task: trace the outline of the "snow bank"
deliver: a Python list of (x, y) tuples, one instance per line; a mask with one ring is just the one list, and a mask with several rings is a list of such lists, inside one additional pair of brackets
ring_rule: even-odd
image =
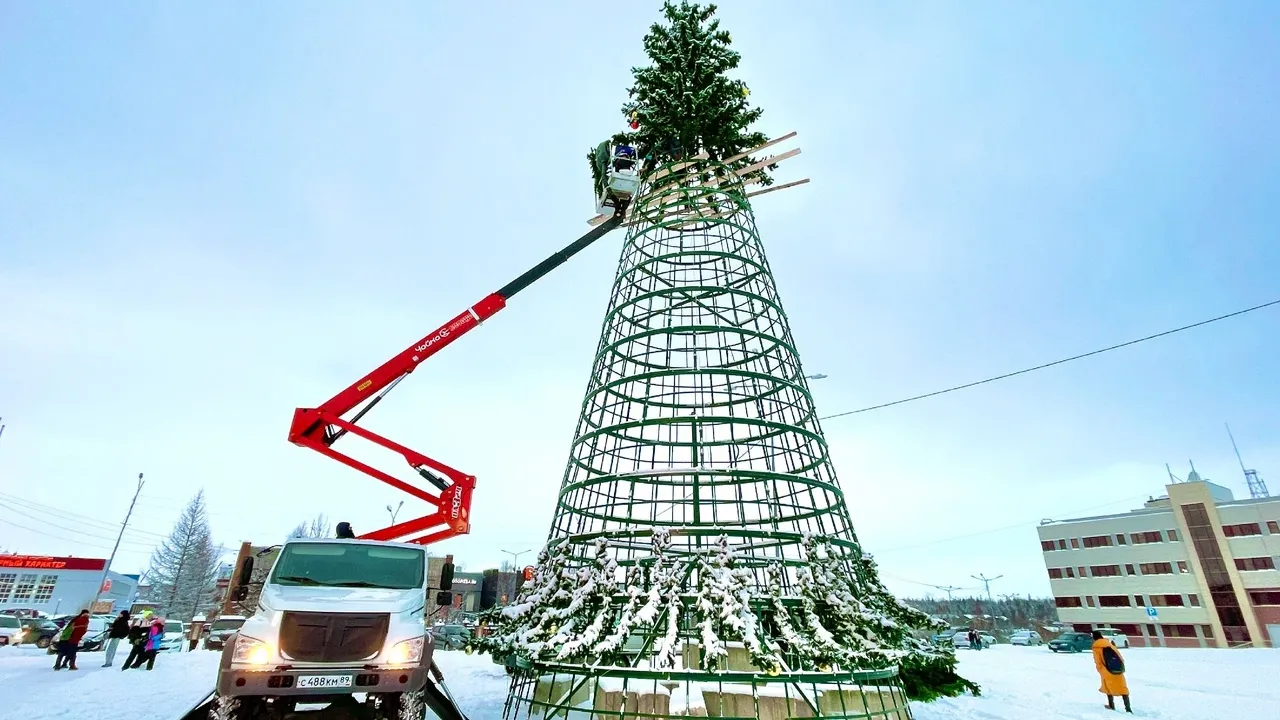
[[(219, 654), (211, 652), (161, 654), (153, 672), (100, 668), (102, 653), (82, 653), (79, 672), (52, 672), (52, 656), (31, 648), (0, 648), (0, 687), (22, 690), (6, 693), (0, 715), (7, 720), (174, 720), (201, 699), (212, 685)], [(1124, 651), (1136, 718), (1160, 720), (1280, 720), (1280, 650), (1216, 650), (1135, 648)], [(1001, 645), (982, 651), (959, 651), (961, 673), (983, 685), (983, 696), (952, 698), (929, 704), (912, 704), (915, 720), (1117, 720), (1118, 716), (1105, 710), (1090, 654), (1055, 654), (1045, 649)], [(509, 676), (486, 656), (440, 651), (436, 657), (455, 700), (471, 720), (500, 720), (508, 688)], [(701, 705), (701, 698), (685, 698), (683, 688), (676, 689), (672, 703)]]

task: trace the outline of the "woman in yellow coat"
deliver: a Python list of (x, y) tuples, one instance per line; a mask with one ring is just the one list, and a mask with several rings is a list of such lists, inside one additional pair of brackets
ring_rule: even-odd
[(1092, 652), (1096, 667), (1101, 679), (1100, 691), (1107, 696), (1107, 709), (1115, 710), (1114, 697), (1118, 695), (1122, 698), (1125, 711), (1132, 714), (1128, 687), (1124, 674), (1123, 658), (1110, 640), (1105, 638), (1099, 631), (1093, 631)]

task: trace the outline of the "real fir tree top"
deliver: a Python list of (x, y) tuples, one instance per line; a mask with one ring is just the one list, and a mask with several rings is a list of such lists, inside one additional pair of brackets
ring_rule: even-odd
[[(744, 82), (727, 76), (740, 63), (740, 54), (731, 48), (730, 32), (721, 29), (714, 4), (703, 6), (682, 0), (678, 3), (668, 0), (663, 5), (664, 22), (655, 23), (644, 39), (644, 48), (652, 63), (649, 67), (633, 68), (634, 84), (628, 91), (630, 99), (621, 109), (634, 130), (614, 135), (612, 143), (633, 145), (651, 168), (704, 152), (716, 160), (728, 158), (769, 141), (767, 135), (749, 128), (763, 113), (748, 102), (749, 90)], [(766, 185), (771, 183), (768, 173), (774, 166), (755, 171), (742, 179), (758, 178)], [(756, 161), (748, 156), (732, 163), (732, 167), (744, 167)], [(595, 166), (594, 151), (590, 156)]]

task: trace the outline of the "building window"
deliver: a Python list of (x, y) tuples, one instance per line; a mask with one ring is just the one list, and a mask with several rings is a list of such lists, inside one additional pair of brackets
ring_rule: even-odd
[(1194, 625), (1189, 625), (1177, 624), (1175, 625), (1161, 625), (1165, 637), (1186, 638), (1198, 638)]
[(1249, 594), (1251, 600), (1254, 605), (1263, 606), (1280, 606), (1280, 591), (1251, 591)]
[(8, 602), (17, 575), (13, 573), (0, 573), (0, 605)]
[(1120, 576), (1121, 574), (1119, 565), (1104, 565), (1100, 566), (1090, 566), (1090, 574), (1094, 577), (1109, 577)]
[(12, 600), (13, 603), (24, 603), (29, 602), (38, 577), (34, 574), (21, 574), (18, 579), (13, 593)]
[(46, 603), (51, 599), (53, 594), (58, 575), (43, 575), (40, 579), (33, 598), (33, 603)]
[(1059, 608), (1078, 608), (1083, 606), (1079, 597), (1055, 597), (1055, 606)]
[(1126, 545), (1124, 534), (1116, 534), (1116, 540), (1119, 545)]
[(1172, 529), (1167, 531), (1168, 538), (1170, 542), (1177, 542), (1178, 538), (1177, 531)]
[(1226, 525), (1223, 526), (1223, 532), (1226, 537), (1237, 537), (1258, 535), (1262, 534), (1259, 523), (1242, 523), (1244, 524)]
[(1204, 638), (1209, 639), (1213, 639), (1214, 637), (1212, 625), (1202, 625), (1201, 627)]
[(1138, 625), (1134, 624), (1113, 623), (1112, 627), (1130, 637), (1141, 637), (1141, 631)]
[(1130, 564), (1126, 564), (1125, 567), (1127, 575), (1134, 575), (1136, 574), (1135, 570), (1134, 565)]
[(1062, 539), (1057, 540), (1059, 550), (1067, 550), (1066, 540)]
[(1223, 628), (1224, 638), (1228, 643), (1251, 643), (1251, 636), (1245, 621), (1244, 613), (1236, 597), (1235, 588), (1204, 503), (1189, 503), (1179, 506), (1203, 574), (1204, 583), (1210, 591), (1210, 604), (1215, 608), (1219, 621)]
[(1153, 624), (1146, 625), (1147, 633), (1150, 638), (1157, 638), (1157, 627)]
[(1063, 569), (1067, 578), (1075, 578), (1075, 573), (1073, 568), (1068, 566)]
[(1140, 595), (1134, 595), (1134, 604), (1139, 607), (1146, 606), (1143, 600), (1143, 596), (1139, 594)]
[(1085, 566), (1077, 566), (1077, 573), (1079, 578), (1084, 578), (1088, 577)]
[(1130, 598), (1126, 595), (1102, 595), (1098, 597), (1098, 603), (1100, 607), (1108, 608), (1121, 607), (1130, 607)]
[(1056, 546), (1053, 540), (1045, 540), (1041, 542), (1042, 551), (1047, 552), (1056, 551)]
[(1080, 549), (1079, 541), (1077, 538), (1072, 538), (1070, 541), (1072, 549)]
[(1083, 544), (1084, 548), (1089, 548), (1108, 547), (1112, 545), (1111, 535), (1103, 535), (1101, 536), (1093, 536), (1083, 538)]
[(1143, 563), (1139, 565), (1142, 575), (1174, 574), (1172, 563), (1164, 562), (1159, 563)]
[(1163, 542), (1163, 535), (1158, 531), (1148, 531), (1150, 532), (1134, 533), (1130, 533), (1130, 540), (1133, 545), (1151, 543), (1158, 543)]
[(1197, 594), (1188, 594), (1189, 604), (1193, 607), (1200, 607), (1200, 602)]
[(1088, 607), (1095, 607), (1095, 604), (1093, 596), (1086, 596), (1086, 600)]
[(1245, 571), (1274, 570), (1275, 566), (1273, 559), (1267, 555), (1263, 557), (1241, 558), (1235, 558), (1235, 564), (1238, 571)]
[(1186, 561), (1178, 561), (1177, 564), (1179, 573), (1184, 574), (1189, 573), (1189, 569), (1188, 565)]
[(1267, 521), (1268, 532), (1272, 534), (1280, 534), (1280, 524), (1276, 521)]
[(1051, 579), (1063, 579), (1063, 574), (1062, 569), (1058, 568), (1048, 568), (1048, 574)]
[(1154, 607), (1184, 607), (1183, 597), (1179, 594), (1153, 594), (1149, 596), (1149, 606)]

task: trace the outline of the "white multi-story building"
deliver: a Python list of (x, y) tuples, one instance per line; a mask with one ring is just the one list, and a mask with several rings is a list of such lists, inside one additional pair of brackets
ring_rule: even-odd
[(1280, 498), (1235, 500), (1228, 489), (1199, 479), (1167, 486), (1167, 496), (1148, 501), (1143, 508), (1123, 514), (1043, 522), (1037, 530), (1060, 620), (1083, 632), (1108, 626), (1123, 631), (1135, 646), (1191, 647), (1280, 646)]

